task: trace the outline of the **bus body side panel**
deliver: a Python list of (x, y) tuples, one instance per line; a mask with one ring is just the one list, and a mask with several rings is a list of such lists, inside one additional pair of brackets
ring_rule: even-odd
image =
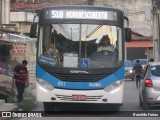
[(92, 90), (103, 89), (109, 85), (113, 84), (115, 82), (123, 79), (124, 77), (124, 66), (123, 66), (120, 68), (114, 73), (96, 82), (69, 82), (60, 80), (57, 78), (56, 78), (52, 75), (46, 72), (37, 64), (36, 69), (36, 73), (37, 77), (41, 79), (46, 81), (51, 84), (54, 88), (63, 89), (80, 90), (90, 90), (88, 89)]

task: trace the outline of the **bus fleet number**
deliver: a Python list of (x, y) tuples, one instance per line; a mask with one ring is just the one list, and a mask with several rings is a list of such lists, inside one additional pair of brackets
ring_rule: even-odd
[(59, 81), (58, 84), (58, 86), (66, 86), (66, 83), (62, 81)]

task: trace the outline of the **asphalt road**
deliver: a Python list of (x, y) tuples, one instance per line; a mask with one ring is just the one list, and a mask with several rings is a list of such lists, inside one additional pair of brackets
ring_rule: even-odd
[[(119, 112), (111, 112), (113, 113), (107, 112), (98, 112), (100, 111), (92, 112), (88, 111), (82, 112), (73, 112), (73, 109), (72, 112), (58, 112), (50, 114), (43, 114), (46, 115), (49, 117), (36, 118), (39, 120), (60, 120), (83, 120), (81, 119), (86, 120), (159, 120), (160, 118), (160, 107), (155, 107), (151, 109), (148, 111), (143, 111), (141, 107), (139, 107), (138, 98), (138, 89), (136, 88), (135, 81), (131, 81), (127, 80), (129, 81), (125, 81), (124, 92), (124, 103), (121, 107)], [(37, 107), (34, 111), (36, 112), (40, 111), (44, 111), (42, 102), (41, 104), (40, 102)], [(20, 120), (27, 120), (31, 119), (32, 120), (32, 118), (24, 118)], [(59, 110), (63, 109), (65, 108), (61, 108)], [(153, 115), (155, 116), (150, 116)], [(70, 109), (72, 109), (71, 107)]]
[[(123, 101), (124, 101), (122, 106), (120, 107), (120, 111), (142, 111), (144, 110), (140, 107), (139, 106), (138, 89), (136, 87), (135, 81), (126, 80), (125, 82), (124, 89), (124, 97)], [(41, 103), (39, 103), (38, 106), (34, 111), (44, 111), (43, 106), (43, 104)], [(160, 110), (160, 108), (153, 107), (151, 110), (151, 111), (154, 110)], [(59, 110), (61, 110), (60, 108)]]
[[(120, 107), (120, 111), (136, 111), (138, 110), (139, 111), (143, 109), (140, 107), (139, 108), (138, 97), (138, 89), (136, 87), (135, 81), (126, 80), (125, 82), (124, 89), (124, 97), (123, 101), (124, 101), (123, 105)], [(43, 106), (43, 104), (42, 103), (38, 103), (38, 105), (36, 109), (33, 111), (44, 111)], [(65, 108), (63, 108), (63, 110), (65, 109), (66, 111), (69, 109)], [(60, 109), (57, 110), (61, 111), (61, 107)], [(70, 110), (73, 111), (75, 110)]]

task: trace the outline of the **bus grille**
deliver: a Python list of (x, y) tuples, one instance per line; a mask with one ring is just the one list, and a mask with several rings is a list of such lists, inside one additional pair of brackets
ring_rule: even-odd
[(106, 74), (102, 75), (101, 73), (101, 75), (97, 74), (99, 75), (95, 74), (62, 74), (54, 73), (54, 76), (59, 79), (63, 81), (76, 82), (96, 82), (106, 77), (107, 75)]
[[(97, 95), (99, 96), (86, 96), (86, 99), (84, 100), (79, 100), (82, 101), (96, 101), (100, 100), (103, 96), (101, 95)], [(60, 95), (56, 94), (56, 97), (60, 100), (69, 101), (73, 101), (72, 98), (72, 96), (62, 95)], [(77, 100), (76, 99), (76, 101), (77, 101)]]

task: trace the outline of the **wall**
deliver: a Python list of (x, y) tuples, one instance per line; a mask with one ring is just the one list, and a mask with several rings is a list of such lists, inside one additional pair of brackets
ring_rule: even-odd
[(13, 52), (15, 59), (19, 64), (20, 62), (21, 64), (22, 60), (26, 59), (28, 62), (27, 68), (28, 68), (30, 79), (31, 77), (34, 78), (35, 76), (35, 65), (36, 55), (36, 51), (35, 42), (28, 42), (24, 43), (13, 43)]
[(142, 48), (136, 48), (138, 47), (134, 48), (135, 47), (131, 48), (127, 48), (127, 59), (129, 60), (142, 59), (147, 59), (147, 53), (146, 55), (147, 50), (148, 49), (144, 47)]
[(130, 24), (129, 27), (131, 27), (132, 30), (145, 36), (151, 36), (152, 34), (152, 25), (150, 20), (146, 20), (146, 16), (147, 18), (151, 18), (150, 17), (149, 13), (145, 15), (145, 10), (149, 11), (151, 8), (151, 0), (95, 0), (94, 6), (95, 5), (100, 5), (113, 7), (123, 10), (125, 14), (129, 19), (130, 22), (128, 23)]
[(10, 21), (15, 22), (32, 22), (34, 17), (35, 13), (27, 12), (23, 12), (17, 11), (19, 12), (10, 12)]
[(15, 58), (19, 63), (22, 59), (26, 59), (26, 57), (27, 45), (23, 43), (13, 43), (13, 53)]

